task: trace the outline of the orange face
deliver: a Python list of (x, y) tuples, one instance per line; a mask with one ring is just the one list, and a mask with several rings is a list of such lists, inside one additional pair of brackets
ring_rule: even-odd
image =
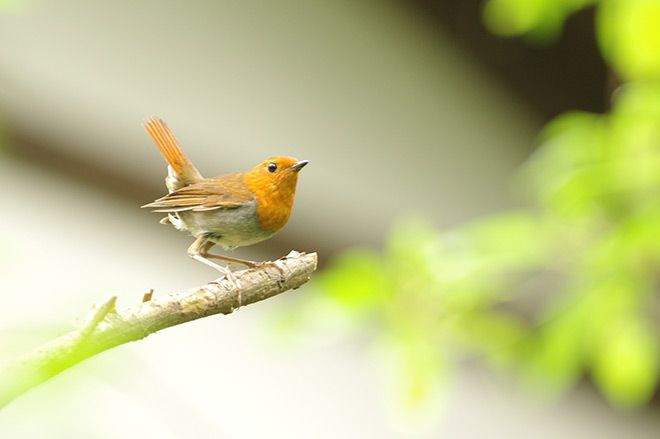
[(244, 181), (247, 186), (255, 195), (257, 199), (257, 212), (262, 225), (266, 229), (274, 231), (278, 230), (285, 225), (288, 220), (293, 204), (299, 171), (309, 162), (305, 160), (301, 161), (290, 157), (271, 157), (244, 174)]
[(309, 162), (305, 160), (301, 161), (291, 157), (272, 157), (265, 160), (250, 171), (250, 173), (260, 173), (264, 179), (271, 181), (283, 182), (292, 179), (296, 179), (297, 173)]

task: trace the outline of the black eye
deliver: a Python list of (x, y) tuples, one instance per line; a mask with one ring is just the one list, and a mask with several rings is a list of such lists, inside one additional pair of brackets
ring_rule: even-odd
[(270, 162), (268, 165), (268, 171), (272, 173), (274, 173), (277, 169), (277, 164), (273, 162)]

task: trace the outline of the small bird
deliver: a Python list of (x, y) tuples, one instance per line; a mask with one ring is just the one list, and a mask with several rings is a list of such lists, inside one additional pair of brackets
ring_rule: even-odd
[(152, 117), (145, 124), (146, 130), (168, 163), (168, 174), (165, 180), (169, 194), (141, 207), (168, 214), (161, 220), (161, 224), (170, 224), (179, 230), (187, 231), (196, 238), (188, 250), (189, 256), (221, 272), (236, 283), (230, 270), (209, 260), (214, 259), (255, 267), (262, 263), (208, 253), (210, 249), (217, 244), (227, 249), (251, 245), (269, 238), (287, 223), (293, 206), (299, 171), (308, 163), (307, 159), (300, 161), (290, 157), (273, 157), (267, 159), (247, 172), (229, 174), (218, 177), (204, 178), (184, 153), (172, 132), (162, 119)]

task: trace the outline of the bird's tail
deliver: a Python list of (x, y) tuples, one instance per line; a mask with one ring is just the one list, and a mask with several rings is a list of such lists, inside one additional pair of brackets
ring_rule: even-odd
[[(156, 117), (152, 117), (143, 124), (150, 136), (170, 166), (170, 171), (173, 171), (175, 175), (173, 180), (177, 180), (177, 186), (182, 187), (199, 181), (203, 179), (201, 174), (184, 153), (171, 130), (162, 119)], [(168, 188), (171, 183), (168, 180)]]

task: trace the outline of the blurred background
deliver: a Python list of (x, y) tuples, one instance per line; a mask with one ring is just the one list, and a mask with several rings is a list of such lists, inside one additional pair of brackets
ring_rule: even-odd
[(164, 194), (165, 163), (140, 124), (151, 115), (164, 117), (204, 176), (248, 169), (270, 155), (290, 155), (313, 162), (302, 172), (292, 219), (281, 233), (259, 245), (234, 251), (236, 257), (273, 260), (293, 250), (320, 252), (321, 269), (307, 286), (229, 315), (188, 323), (99, 355), (30, 392), (0, 412), (0, 438), (222, 437), (353, 438), (518, 437), (657, 437), (659, 352), (660, 174), (660, 3), (655, 0), (588, 0), (188, 1), (0, 0), (0, 179), (4, 199), (0, 233), (0, 361), (5, 362), (71, 329), (93, 304), (118, 294), (120, 307), (137, 303), (151, 287), (157, 296), (208, 282), (217, 275), (185, 255), (191, 239), (138, 207)]

